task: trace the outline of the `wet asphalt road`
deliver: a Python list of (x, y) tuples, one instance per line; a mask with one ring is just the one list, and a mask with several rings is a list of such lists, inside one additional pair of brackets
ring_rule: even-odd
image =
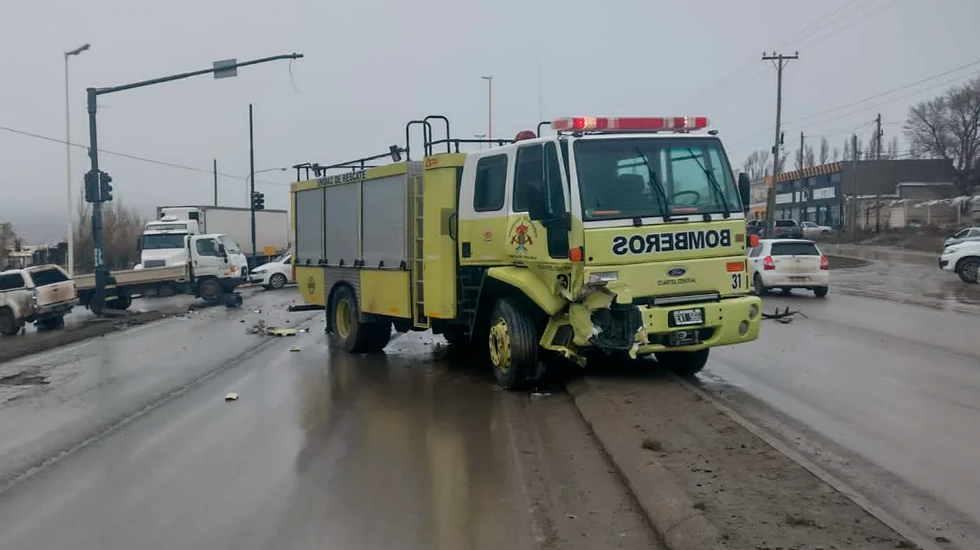
[[(258, 293), (242, 311), (214, 308), (2, 365), (3, 370), (32, 370), (49, 383), (0, 389), (0, 477), (9, 481), (0, 495), (0, 549), (263, 548), (413, 549), (522, 548), (659, 548), (648, 527), (564, 394), (527, 396), (502, 392), (463, 358), (431, 359), (435, 338), (409, 334), (393, 341), (384, 356), (353, 356), (329, 352), (320, 313), (287, 314), (282, 309), (296, 293)], [(298, 326), (303, 319), (313, 330), (283, 339), (245, 333), (258, 318), (273, 326)], [(72, 451), (30, 475), (11, 478), (65, 450)], [(226, 403), (225, 394), (237, 391), (240, 400)]]
[[(842, 449), (832, 467), (885, 508), (928, 531), (940, 528), (970, 535), (969, 542), (956, 547), (980, 548), (980, 470), (976, 469), (980, 450), (977, 427), (980, 423), (980, 332), (977, 315), (852, 295), (835, 294), (833, 285), (829, 297), (822, 301), (805, 292), (764, 298), (764, 311), (787, 307), (803, 311), (809, 319), (797, 317), (790, 325), (766, 320), (759, 340), (753, 344), (717, 349), (701, 378), (708, 387), (723, 392), (732, 386), (770, 406), (804, 430), (818, 433), (813, 455), (829, 463), (834, 449), (821, 447), (820, 439)], [(763, 407), (756, 416), (767, 423), (774, 416)]]

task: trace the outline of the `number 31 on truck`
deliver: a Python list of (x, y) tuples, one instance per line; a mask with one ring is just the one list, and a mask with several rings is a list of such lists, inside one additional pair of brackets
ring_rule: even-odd
[[(467, 343), (487, 358), (501, 387), (518, 390), (532, 383), (556, 357), (584, 366), (593, 351), (633, 357), (655, 355), (659, 364), (684, 375), (701, 371), (712, 347), (750, 342), (758, 337), (762, 307), (759, 298), (749, 294), (746, 265), (748, 177), (734, 177), (723, 144), (704, 117), (570, 117), (550, 122), (556, 135), (540, 137), (529, 130), (474, 153), (459, 150), (477, 140), (452, 138), (446, 117), (432, 116), (407, 124), (405, 147), (391, 146), (387, 153), (325, 167), (309, 164), (296, 166), (316, 176), (291, 185), (295, 277), (306, 302), (326, 307), (327, 329), (349, 353), (381, 350), (393, 332), (430, 330), (453, 343)], [(421, 160), (412, 160), (411, 130), (423, 132)], [(444, 126), (446, 139), (434, 139), (433, 130)]]

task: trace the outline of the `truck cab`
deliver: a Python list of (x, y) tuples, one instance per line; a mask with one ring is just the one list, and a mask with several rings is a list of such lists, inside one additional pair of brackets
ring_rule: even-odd
[(186, 264), (188, 259), (185, 244), (186, 236), (200, 234), (200, 229), (197, 221), (193, 220), (181, 219), (171, 215), (165, 215), (158, 220), (147, 222), (138, 244), (141, 251), (141, 262), (136, 267), (137, 269), (175, 266)]
[(197, 294), (208, 299), (212, 293), (206, 290), (201, 289), (202, 283), (207, 280), (216, 280), (222, 293), (228, 293), (246, 282), (248, 274), (247, 260), (243, 252), (236, 242), (227, 235), (221, 234), (208, 234), (186, 236), (185, 253), (190, 259), (190, 275), (199, 288)]

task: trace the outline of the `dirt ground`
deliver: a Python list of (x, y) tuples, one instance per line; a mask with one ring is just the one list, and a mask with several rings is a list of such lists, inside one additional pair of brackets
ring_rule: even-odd
[(785, 550), (858, 548), (871, 550), (915, 547), (841, 494), (740, 426), (718, 409), (670, 376), (659, 374), (655, 366), (637, 362), (612, 374), (591, 375), (588, 380), (591, 388), (605, 395), (618, 410), (624, 427), (632, 426), (638, 451), (648, 453), (651, 461), (659, 461), (686, 490), (693, 503), (721, 533), (724, 546), (733, 549)]
[[(886, 246), (901, 249), (914, 250), (939, 254), (942, 250), (945, 239), (955, 232), (954, 230), (943, 230), (932, 228), (908, 228), (904, 230), (876, 233), (869, 231), (860, 231), (857, 235), (857, 244), (873, 246)], [(854, 242), (851, 232), (847, 231), (823, 238), (819, 241), (834, 244), (849, 244)]]

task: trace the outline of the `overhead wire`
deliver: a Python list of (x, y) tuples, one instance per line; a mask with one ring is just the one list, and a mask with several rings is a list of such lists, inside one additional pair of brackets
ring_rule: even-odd
[[(171, 168), (203, 173), (211, 175), (215, 174), (214, 170), (204, 168), (189, 166), (161, 160), (104, 149), (99, 148), (99, 153), (109, 155)], [(4, 131), (24, 136), (60, 144), (64, 145), (67, 143), (74, 148), (89, 149), (85, 145), (67, 142), (63, 139), (54, 138), (36, 133), (0, 125), (0, 131)], [(217, 172), (217, 175), (228, 178), (237, 179), (241, 180), (248, 177), (220, 172)], [(261, 183), (280, 186), (291, 185), (287, 183), (273, 182), (268, 180), (256, 179), (256, 183)]]

